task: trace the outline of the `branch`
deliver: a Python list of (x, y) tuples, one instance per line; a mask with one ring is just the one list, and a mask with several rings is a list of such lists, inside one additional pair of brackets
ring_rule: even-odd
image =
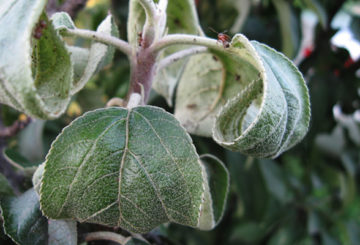
[(222, 44), (216, 40), (210, 38), (193, 35), (183, 34), (172, 34), (164, 37), (149, 47), (149, 51), (153, 53), (156, 53), (170, 46), (183, 44), (186, 45), (192, 45), (203, 46), (221, 51), (223, 51), (224, 48)]
[(115, 47), (124, 53), (129, 57), (133, 56), (132, 55), (132, 51), (131, 47), (127, 42), (115, 37), (101, 33), (93, 31), (88, 30), (76, 29), (66, 29), (65, 28), (64, 33), (71, 36), (75, 36), (80, 37), (86, 39), (94, 40), (94, 41), (114, 46)]
[(100, 232), (96, 232), (88, 233), (85, 235), (85, 241), (87, 242), (97, 240), (104, 240), (116, 242), (122, 245), (123, 243), (124, 245), (127, 239), (121, 235), (113, 232), (101, 231)]
[(193, 55), (206, 52), (208, 49), (205, 47), (196, 47), (198, 48), (193, 48), (182, 50), (178, 52), (172, 54), (162, 59), (158, 64), (158, 70), (160, 70), (183, 58)]

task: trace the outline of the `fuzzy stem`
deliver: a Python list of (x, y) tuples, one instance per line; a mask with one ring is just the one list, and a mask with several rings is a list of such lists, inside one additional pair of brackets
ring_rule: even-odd
[(67, 35), (80, 37), (86, 39), (94, 40), (94, 41), (109, 45), (111, 45), (115, 47), (124, 53), (129, 57), (133, 56), (132, 55), (132, 51), (131, 47), (127, 42), (115, 37), (101, 33), (93, 31), (88, 30), (76, 29), (65, 29), (64, 31)]
[(172, 54), (168, 56), (161, 60), (158, 64), (157, 69), (160, 70), (183, 58), (193, 55), (206, 52), (208, 49), (205, 47), (196, 47), (198, 48), (193, 48), (182, 50), (178, 52)]
[(224, 48), (222, 44), (218, 41), (214, 39), (194, 35), (182, 34), (172, 34), (170, 35), (164, 36), (164, 37), (149, 47), (149, 52), (156, 53), (170, 46), (183, 44), (186, 45), (191, 45), (204, 46), (213, 49), (223, 51)]
[(85, 241), (103, 240), (111, 241), (116, 242), (122, 245), (125, 244), (125, 243), (127, 239), (121, 235), (113, 232), (99, 231), (101, 232), (97, 232), (87, 233), (85, 236)]

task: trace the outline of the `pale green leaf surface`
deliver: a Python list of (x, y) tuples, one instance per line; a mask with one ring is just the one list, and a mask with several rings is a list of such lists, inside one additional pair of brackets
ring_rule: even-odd
[(48, 235), (47, 232), (48, 228), (46, 218), (42, 214), (39, 208), (39, 204), (38, 197), (34, 189), (30, 189), (19, 197), (10, 197), (5, 199), (1, 201), (1, 211), (4, 222), (5, 233), (15, 241), (18, 245), (43, 245), (47, 244)]
[(55, 30), (60, 31), (64, 29), (75, 29), (75, 25), (72, 20), (68, 13), (64, 12), (57, 12), (51, 16), (51, 19), (54, 26)]
[[(64, 111), (69, 101), (69, 92), (72, 80), (72, 70), (70, 57), (62, 41), (57, 35), (51, 23), (42, 12), (47, 1), (45, 0), (20, 0), (16, 1), (9, 1), (1, 4), (0, 11), (0, 42), (1, 46), (0, 57), (0, 102), (13, 107), (34, 117), (47, 119), (59, 117)], [(41, 39), (32, 38), (39, 20), (45, 21), (47, 25), (42, 31)]]
[[(212, 134), (212, 130), (216, 116), (221, 107), (230, 99), (234, 97), (251, 85), (261, 86), (259, 79), (259, 75), (263, 69), (260, 63), (256, 60), (257, 55), (248, 40), (241, 34), (234, 36), (230, 47), (223, 50), (225, 52), (213, 51), (213, 54), (209, 53), (201, 54), (193, 56), (187, 64), (178, 86), (176, 98), (175, 116), (188, 131), (193, 134), (210, 137)], [(256, 93), (262, 93), (259, 89)]]
[(140, 106), (130, 110), (121, 108), (111, 108), (92, 111), (77, 119), (67, 127), (63, 131), (54, 142), (47, 158), (40, 191), (42, 211), (47, 216), (53, 219), (74, 219), (80, 221), (121, 227), (132, 232), (143, 233), (148, 231), (165, 222), (169, 221), (189, 226), (203, 228), (199, 221), (203, 212), (203, 198), (207, 183), (206, 174), (189, 136), (172, 115), (159, 108), (148, 106)]
[[(73, 95), (83, 88), (93, 75), (102, 68), (111, 63), (115, 52), (115, 48), (98, 42), (93, 42), (88, 52), (86, 49), (74, 47), (68, 49), (72, 52), (71, 58), (74, 68), (74, 79), (73, 86), (71, 92)], [(119, 32), (112, 16), (108, 15), (101, 23), (97, 28), (97, 32), (117, 37), (119, 36)]]
[(201, 161), (204, 166), (206, 173), (208, 184), (204, 188), (208, 188), (205, 193), (205, 199), (203, 213), (200, 223), (203, 223), (202, 228), (204, 230), (209, 230), (214, 228), (218, 223), (221, 219), (225, 210), (227, 196), (229, 189), (229, 174), (226, 168), (223, 163), (219, 159), (214, 156), (208, 154), (201, 156)]
[[(167, 30), (169, 34), (178, 33), (190, 34), (199, 35), (203, 35), (203, 31), (201, 29), (196, 11), (195, 3), (194, 0), (173, 0), (169, 1), (167, 9)], [(156, 74), (154, 79), (153, 88), (154, 90), (165, 98), (170, 106), (172, 106), (172, 100), (175, 88), (183, 72), (184, 67), (188, 60), (189, 59), (181, 59), (166, 67), (161, 69), (157, 69), (155, 73)], [(164, 50), (160, 56), (159, 60), (178, 51), (182, 50), (190, 46), (184, 46), (180, 45), (175, 47), (171, 47)]]
[(49, 236), (48, 241), (48, 245), (77, 245), (77, 225), (75, 221), (57, 220), (49, 220), (48, 223), (48, 232)]
[[(252, 58), (259, 70), (258, 76), (248, 86), (232, 99), (222, 108), (217, 117), (213, 131), (213, 138), (221, 145), (226, 148), (259, 158), (274, 158), (300, 141), (305, 135), (308, 129), (310, 118), (310, 112), (308, 91), (302, 76), (295, 66), (283, 55), (265, 45), (253, 41), (249, 43), (244, 42), (246, 49), (252, 50)], [(255, 54), (255, 49), (258, 54)]]

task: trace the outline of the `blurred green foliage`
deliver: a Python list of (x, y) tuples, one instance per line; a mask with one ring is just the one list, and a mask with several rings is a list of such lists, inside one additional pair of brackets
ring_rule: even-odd
[[(201, 25), (207, 35), (216, 38), (216, 34), (210, 31), (210, 27), (220, 32), (231, 29), (239, 14), (242, 4), (251, 4), (240, 31), (251, 40), (257, 40), (281, 51), (286, 41), (290, 47), (289, 58), (294, 58), (302, 37), (300, 15), (303, 10), (310, 9), (317, 15), (321, 24), (316, 25), (313, 52), (307, 55), (299, 66), (307, 81), (310, 92), (312, 107), (312, 115), (310, 131), (304, 140), (293, 149), (274, 160), (262, 160), (247, 158), (240, 154), (227, 151), (206, 138), (192, 137), (200, 154), (209, 153), (216, 155), (226, 163), (231, 175), (231, 189), (224, 218), (218, 227), (212, 231), (204, 232), (173, 224), (165, 224), (145, 236), (153, 243), (162, 244), (236, 244), (301, 245), (319, 244), (324, 245), (360, 245), (360, 147), (356, 132), (360, 130), (360, 125), (353, 113), (360, 108), (359, 92), (360, 78), (356, 74), (360, 68), (359, 60), (347, 65), (349, 54), (347, 50), (332, 47), (330, 40), (337, 30), (331, 28), (330, 22), (345, 2), (349, 5), (360, 1), (295, 0), (297, 1), (257, 0), (196, 0)], [(74, 97), (66, 115), (57, 120), (44, 122), (43, 131), (29, 137), (42, 137), (35, 147), (46, 153), (51, 143), (60, 131), (77, 116), (87, 111), (104, 106), (107, 100), (113, 97), (124, 97), (127, 91), (129, 79), (129, 65), (124, 55), (116, 53), (114, 63), (96, 75), (83, 90)], [(80, 12), (76, 20), (76, 26), (95, 30), (110, 8), (119, 27), (121, 39), (126, 39), (126, 28), (128, 1), (114, 1), (103, 1)], [(18, 117), (17, 112), (2, 105), (2, 117), (4, 124), (9, 125)], [(21, 146), (25, 140), (22, 133), (8, 140), (8, 147), (21, 152)], [(152, 93), (151, 104), (163, 107), (171, 112), (164, 99)], [(285, 4), (290, 19), (280, 16), (276, 4)], [(340, 119), (334, 117), (333, 108), (337, 104), (342, 110)], [(10, 244), (9, 240), (1, 240), (5, 237), (0, 233), (0, 244)], [(353, 28), (354, 35), (358, 37), (360, 33), (360, 28)], [(36, 160), (41, 162), (45, 156), (39, 153)], [(356, 13), (351, 16), (357, 24), (359, 17)], [(352, 122), (342, 120), (346, 116)]]

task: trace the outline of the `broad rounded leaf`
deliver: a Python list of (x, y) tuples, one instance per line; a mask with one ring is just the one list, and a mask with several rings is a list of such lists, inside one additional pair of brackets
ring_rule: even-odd
[(69, 93), (72, 80), (72, 67), (69, 55), (62, 41), (58, 36), (51, 23), (43, 12), (47, 0), (19, 0), (17, 1), (6, 1), (0, 5), (0, 41), (1, 45), (0, 58), (0, 101), (32, 116), (45, 119), (59, 117), (64, 111), (69, 101)]
[(10, 197), (5, 199), (1, 201), (1, 211), (4, 222), (5, 233), (14, 240), (17, 244), (22, 245), (26, 244), (39, 245), (45, 245), (48, 238), (47, 229), (47, 220), (42, 214), (39, 208), (40, 207), (37, 195), (33, 188), (18, 197)]
[(116, 108), (101, 109), (90, 112), (77, 119), (67, 127), (63, 131), (54, 142), (47, 157), (40, 193), (40, 201), (44, 214), (53, 219), (73, 219), (83, 222), (96, 223), (111, 226), (119, 226), (130, 231), (140, 233), (147, 232), (159, 225), (169, 221), (202, 229), (206, 229), (210, 226), (199, 222), (204, 215), (208, 215), (204, 207), (204, 196), (208, 195), (209, 188), (205, 169), (202, 165), (189, 136), (172, 115), (159, 108), (150, 106), (140, 106), (132, 109)]

